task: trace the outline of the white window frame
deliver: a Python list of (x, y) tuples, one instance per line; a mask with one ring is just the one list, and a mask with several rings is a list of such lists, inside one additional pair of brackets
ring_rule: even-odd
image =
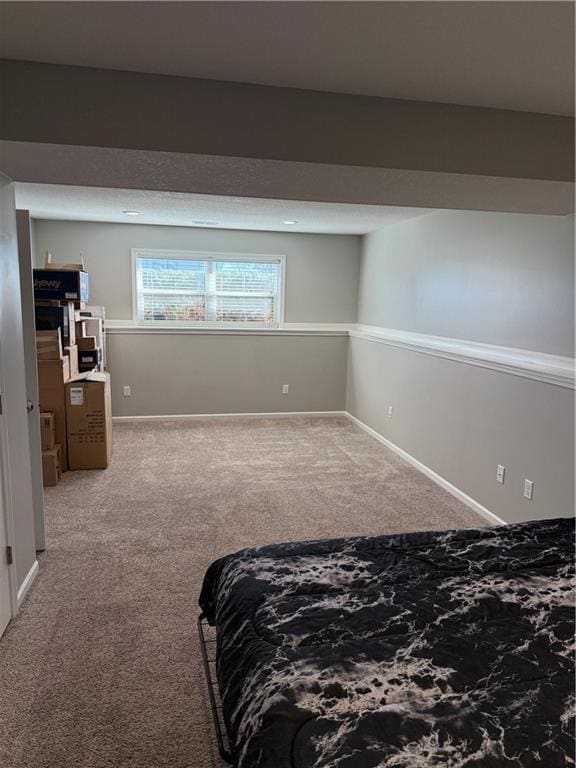
[[(253, 329), (261, 330), (265, 329), (276, 330), (284, 327), (285, 321), (284, 317), (286, 276), (286, 255), (266, 254), (235, 253), (204, 251), (195, 251), (160, 249), (150, 249), (132, 248), (131, 252), (132, 266), (132, 321), (134, 325), (144, 327), (166, 327), (206, 329)], [(279, 284), (276, 315), (276, 322), (270, 324), (262, 323), (243, 323), (239, 322), (227, 323), (204, 321), (170, 320), (148, 320), (140, 319), (139, 307), (138, 258), (179, 260), (232, 261), (247, 263), (280, 264)]]

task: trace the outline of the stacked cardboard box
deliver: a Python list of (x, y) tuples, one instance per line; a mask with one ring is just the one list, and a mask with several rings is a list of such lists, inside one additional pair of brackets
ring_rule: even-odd
[(53, 450), (55, 446), (55, 421), (53, 412), (40, 412), (40, 426), (41, 448), (42, 452)]
[(34, 271), (34, 284), (36, 312), (38, 373), (41, 416), (43, 470), (45, 486), (56, 484), (61, 472), (67, 469), (94, 469), (107, 467), (112, 449), (110, 387), (110, 377), (104, 370), (105, 352), (104, 307), (86, 307), (88, 296), (88, 276), (81, 264), (53, 264), (47, 253), (45, 269)]
[(82, 264), (52, 264), (50, 254), (46, 255), (45, 269), (34, 269), (34, 295), (36, 301), (48, 301), (65, 302), (72, 301), (77, 304), (79, 308), (88, 301), (89, 291), (89, 280), (88, 275), (84, 270)]
[(49, 487), (57, 485), (61, 477), (62, 472), (61, 461), (61, 452), (60, 445), (56, 444), (53, 450), (42, 452), (42, 463), (43, 487)]
[(50, 412), (40, 412), (40, 426), (42, 457), (42, 463), (43, 485), (46, 487), (56, 485), (60, 479), (62, 470), (61, 457), (61, 446), (56, 441), (55, 422), (54, 413)]
[(70, 375), (76, 375), (78, 371), (78, 350), (76, 344), (75, 321), (75, 311), (74, 302), (36, 301), (35, 306), (36, 333), (54, 331), (59, 331), (63, 353), (69, 357), (70, 369)]
[(79, 354), (79, 372), (87, 372), (91, 370), (104, 371), (106, 363), (106, 355), (104, 321), (105, 316), (104, 307), (100, 306), (88, 306), (76, 312), (76, 329)]
[(68, 442), (68, 454), (69, 468), (74, 470), (87, 469), (103, 469), (108, 466), (112, 452), (112, 432), (110, 378), (108, 373), (92, 371), (77, 377), (66, 384), (66, 407)]
[(48, 360), (61, 359), (63, 356), (63, 350), (60, 332), (56, 329), (46, 331), (36, 330), (36, 352), (38, 360)]
[(47, 254), (45, 269), (34, 269), (34, 287), (38, 376), (40, 411), (52, 414), (54, 445), (43, 449), (43, 468), (45, 483), (55, 484), (61, 472), (68, 469), (65, 396), (65, 384), (72, 377), (78, 374), (78, 349), (76, 345), (75, 312), (83, 307), (88, 299), (88, 276), (81, 265), (57, 265), (51, 263), (51, 257)]
[(65, 384), (70, 378), (70, 360), (62, 352), (59, 330), (51, 331), (37, 332), (37, 357), (39, 400), (41, 413), (48, 412), (52, 414), (54, 426), (55, 442), (60, 445), (60, 465), (62, 472), (67, 469), (66, 433)]

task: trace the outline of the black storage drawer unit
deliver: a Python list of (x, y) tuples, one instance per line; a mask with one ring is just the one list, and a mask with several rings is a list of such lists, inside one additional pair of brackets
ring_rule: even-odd
[(102, 351), (100, 347), (92, 350), (81, 350), (78, 354), (78, 363), (80, 372), (88, 371), (100, 365), (102, 360)]
[(62, 343), (62, 347), (66, 347), (75, 343), (74, 311), (70, 304), (60, 305), (41, 305), (35, 304), (35, 324), (36, 330), (43, 331), (60, 329)]

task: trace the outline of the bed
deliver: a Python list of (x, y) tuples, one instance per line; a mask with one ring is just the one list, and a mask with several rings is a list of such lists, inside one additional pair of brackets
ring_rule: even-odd
[(209, 670), (205, 622), (215, 628), (216, 657), (214, 711), (221, 709), (228, 745), (222, 744), (222, 754), (238, 768), (564, 768), (574, 765), (574, 697), (574, 520), (559, 519), (487, 528), (290, 543), (247, 549), (215, 561), (206, 573), (200, 600), (203, 649)]

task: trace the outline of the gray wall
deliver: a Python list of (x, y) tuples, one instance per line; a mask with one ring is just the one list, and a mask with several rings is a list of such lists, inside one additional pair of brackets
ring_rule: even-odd
[[(353, 337), (349, 351), (347, 408), (351, 413), (507, 521), (574, 514), (574, 391)], [(573, 218), (451, 212), (432, 213), (365, 237), (362, 259), (359, 298), (359, 322), (427, 334), (446, 336), (573, 356), (574, 332)], [(533, 501), (522, 498), (523, 478), (534, 481)], [(507, 466), (506, 484), (496, 484), (496, 464)], [(393, 405), (393, 418), (386, 418), (387, 405)]]
[[(108, 355), (112, 381), (112, 403), (114, 416), (172, 414), (233, 413), (344, 410), (346, 391), (347, 336), (328, 337), (221, 335), (126, 335), (113, 333), (108, 335)], [(131, 398), (122, 397), (122, 386), (126, 384), (132, 386)], [(289, 383), (289, 395), (282, 395), (282, 386)]]
[[(343, 410), (345, 405), (347, 337), (272, 336), (133, 333), (108, 333), (108, 365), (111, 375), (114, 416), (242, 412)], [(360, 251), (360, 237), (211, 230), (192, 228), (35, 220), (34, 231), (37, 263), (41, 263), (46, 249), (58, 260), (76, 262), (81, 252), (90, 275), (90, 302), (105, 305), (108, 319), (129, 320), (132, 316), (130, 248), (161, 248), (286, 255), (286, 321), (297, 323), (355, 323), (357, 311), (357, 286)], [(131, 385), (132, 397), (122, 395), (122, 386)], [(290, 384), (289, 395), (282, 395), (282, 384)]]
[(54, 260), (76, 262), (81, 253), (90, 276), (90, 302), (105, 305), (109, 319), (132, 319), (131, 269), (131, 248), (202, 250), (220, 252), (286, 255), (286, 289), (285, 318), (287, 322), (307, 323), (355, 323), (357, 314), (357, 285), (361, 238), (356, 236), (319, 235), (122, 224), (35, 220), (36, 262), (42, 263), (46, 249), (53, 254)]
[(574, 217), (444, 211), (431, 213), (371, 234), (364, 238), (360, 278), (358, 323), (428, 334), (458, 338), (569, 356), (574, 352)]

